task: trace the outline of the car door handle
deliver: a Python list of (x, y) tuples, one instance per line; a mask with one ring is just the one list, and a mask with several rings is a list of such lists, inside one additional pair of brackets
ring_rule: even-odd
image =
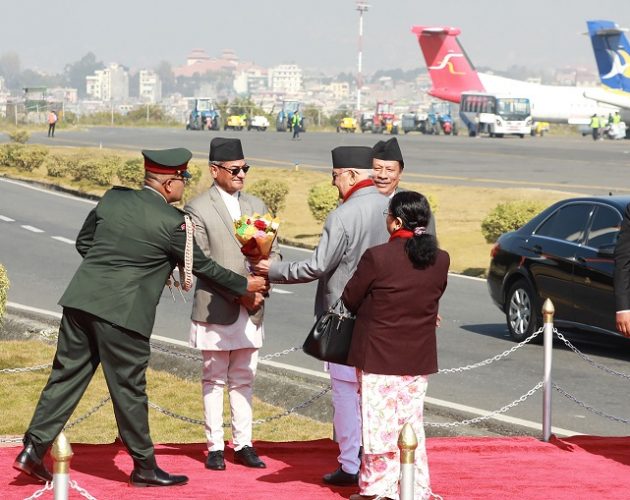
[(537, 254), (539, 255), (542, 254), (542, 247), (539, 245), (535, 245), (532, 247), (532, 251)]
[(585, 258), (581, 256), (578, 256), (573, 259), (581, 264), (585, 264), (587, 262)]

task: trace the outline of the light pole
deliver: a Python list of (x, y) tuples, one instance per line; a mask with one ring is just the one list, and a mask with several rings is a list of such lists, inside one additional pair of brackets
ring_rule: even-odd
[(357, 101), (356, 105), (357, 113), (360, 113), (361, 107), (361, 100), (362, 78), (362, 49), (363, 27), (363, 13), (367, 11), (369, 6), (365, 0), (357, 0), (356, 4), (356, 9), (359, 13), (359, 29), (358, 52), (358, 64), (357, 87)]

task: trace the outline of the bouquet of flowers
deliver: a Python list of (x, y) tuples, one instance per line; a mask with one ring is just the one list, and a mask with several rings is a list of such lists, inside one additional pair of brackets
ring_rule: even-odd
[(256, 261), (261, 259), (268, 258), (271, 251), (272, 244), (276, 236), (279, 225), (278, 219), (273, 217), (268, 213), (264, 215), (255, 214), (251, 216), (244, 215), (239, 219), (234, 221), (235, 227), (235, 234), (241, 245), (241, 251), (248, 259)]

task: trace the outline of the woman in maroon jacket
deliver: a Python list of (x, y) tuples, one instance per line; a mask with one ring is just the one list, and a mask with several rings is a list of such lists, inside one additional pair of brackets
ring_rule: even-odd
[(425, 232), (431, 213), (427, 199), (419, 193), (404, 190), (392, 198), (386, 217), (386, 224), (391, 236), (388, 243), (368, 249), (363, 255), (355, 273), (346, 286), (342, 296), (344, 304), (357, 315), (347, 364), (356, 366), (360, 381), (363, 447), (364, 451), (359, 480), (360, 494), (351, 496), (353, 500), (373, 498), (399, 498), (398, 483), (400, 468), (397, 441), (403, 423), (410, 422), (419, 441), (415, 456), (415, 499), (425, 499), (430, 497), (429, 478), (423, 426), (423, 405), (427, 387), (427, 375), (437, 372), (436, 326), (438, 322), (438, 305), (447, 283), (447, 274), (450, 261), (448, 253), (438, 248), (435, 237)]

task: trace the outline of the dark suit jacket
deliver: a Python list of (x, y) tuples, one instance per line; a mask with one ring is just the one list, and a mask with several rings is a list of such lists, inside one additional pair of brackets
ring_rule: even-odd
[(342, 296), (345, 306), (357, 314), (348, 363), (368, 373), (395, 375), (427, 375), (437, 371), (436, 322), (439, 300), (446, 287), (448, 270), (450, 261), (448, 253), (439, 249), (435, 264), (422, 270), (414, 268), (404, 251), (406, 239), (399, 238), (366, 250), (353, 276), (347, 284)]
[(614, 271), (614, 287), (616, 311), (630, 310), (630, 205), (628, 205), (624, 214), (618, 239), (615, 250), (614, 257), (615, 264)]
[[(76, 248), (84, 258), (59, 302), (61, 306), (82, 310), (114, 324), (136, 332), (146, 337), (150, 337), (155, 318), (156, 308), (167, 279), (177, 262), (184, 262), (185, 238), (184, 213), (167, 203), (159, 193), (150, 189), (134, 190), (123, 188), (114, 188), (106, 193), (95, 208), (89, 213), (77, 238)], [(246, 293), (247, 281), (244, 277), (225, 269), (206, 257), (195, 244), (194, 249), (193, 273), (201, 278), (213, 281), (225, 287), (227, 293), (241, 295)]]

